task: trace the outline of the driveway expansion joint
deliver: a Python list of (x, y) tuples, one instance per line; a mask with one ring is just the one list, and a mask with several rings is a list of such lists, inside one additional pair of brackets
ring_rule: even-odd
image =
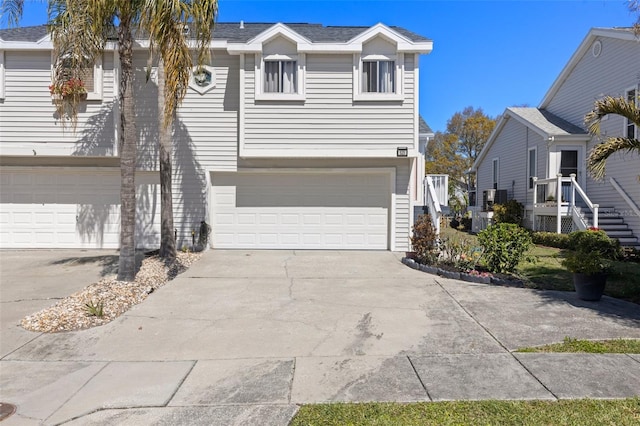
[(410, 356), (407, 356), (408, 361), (410, 364), (412, 368), (414, 373), (419, 381), (426, 394), (429, 401), (433, 401), (433, 399), (430, 394), (423, 380), (420, 376)]

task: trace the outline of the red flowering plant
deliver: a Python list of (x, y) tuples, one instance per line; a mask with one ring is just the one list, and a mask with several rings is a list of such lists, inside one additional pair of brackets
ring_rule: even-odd
[(77, 120), (80, 103), (86, 99), (87, 91), (82, 80), (78, 78), (73, 77), (71, 78), (65, 78), (53, 81), (49, 88), (53, 103), (55, 106), (57, 116), (60, 118), (64, 129), (68, 121), (71, 125), (72, 129), (75, 131), (77, 124)]
[(58, 82), (53, 84), (49, 86), (49, 90), (52, 96), (59, 97), (63, 99), (73, 97), (80, 97), (88, 94), (81, 79), (77, 78), (70, 78), (70, 79)]

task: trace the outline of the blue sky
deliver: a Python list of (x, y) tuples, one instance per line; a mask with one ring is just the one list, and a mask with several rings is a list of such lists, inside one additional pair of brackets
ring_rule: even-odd
[[(520, 1), (440, 1), (423, 0), (401, 1), (369, 0), (300, 0), (294, 1), (248, 0), (219, 0), (219, 22), (307, 22), (328, 25), (372, 25), (378, 23), (401, 26), (432, 39), (434, 43), (434, 51), (420, 59), (420, 112), (434, 130), (445, 130), (447, 119), (467, 106), (482, 107), (487, 114), (497, 117), (507, 106), (522, 105), (537, 106), (551, 85), (591, 27), (630, 26), (635, 19), (628, 11), (624, 0)], [(40, 24), (46, 22), (46, 11), (42, 1), (27, 0), (22, 25)]]

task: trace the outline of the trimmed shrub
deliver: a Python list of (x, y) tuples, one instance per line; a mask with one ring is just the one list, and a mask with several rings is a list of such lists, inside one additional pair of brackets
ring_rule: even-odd
[(596, 252), (605, 259), (614, 260), (618, 259), (621, 255), (622, 251), (618, 240), (610, 239), (603, 230), (591, 228), (583, 231), (577, 231), (573, 232), (568, 235), (568, 249), (585, 253), (589, 253)]
[(494, 214), (493, 219), (495, 223), (513, 223), (521, 227), (524, 215), (524, 206), (516, 200), (510, 200), (503, 204), (494, 204), (493, 209)]
[(511, 273), (524, 258), (531, 244), (531, 238), (528, 231), (515, 224), (507, 223), (500, 223), (490, 226), (478, 234), (478, 240), (484, 250), (484, 257), (487, 267), (491, 272), (498, 273)]
[(568, 234), (560, 234), (549, 232), (532, 232), (532, 242), (535, 244), (562, 249), (566, 249), (569, 248), (569, 238)]
[(454, 217), (449, 223), (450, 227), (454, 229), (458, 229), (459, 225), (460, 227), (460, 222)]
[(472, 226), (472, 218), (464, 217), (460, 219), (460, 224), (462, 227), (464, 231), (470, 231)]
[(438, 258), (437, 243), (438, 236), (432, 223), (430, 215), (426, 214), (424, 215), (420, 215), (412, 228), (413, 232), (411, 239), (411, 244), (416, 254), (417, 259), (420, 263), (427, 264), (435, 264)]

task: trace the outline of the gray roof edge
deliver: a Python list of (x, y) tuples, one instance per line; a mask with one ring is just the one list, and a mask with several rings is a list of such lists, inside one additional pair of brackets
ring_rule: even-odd
[[(340, 42), (347, 42), (373, 26), (325, 26), (321, 24), (309, 23), (297, 23), (279, 22), (315, 43)], [(260, 22), (219, 22), (214, 25), (213, 39), (240, 42), (246, 42), (278, 23)], [(39, 40), (47, 33), (46, 24), (4, 29), (0, 30), (0, 38), (4, 41), (35, 42)], [(396, 26), (389, 26), (393, 31), (415, 43), (429, 42), (432, 40), (405, 28)]]

